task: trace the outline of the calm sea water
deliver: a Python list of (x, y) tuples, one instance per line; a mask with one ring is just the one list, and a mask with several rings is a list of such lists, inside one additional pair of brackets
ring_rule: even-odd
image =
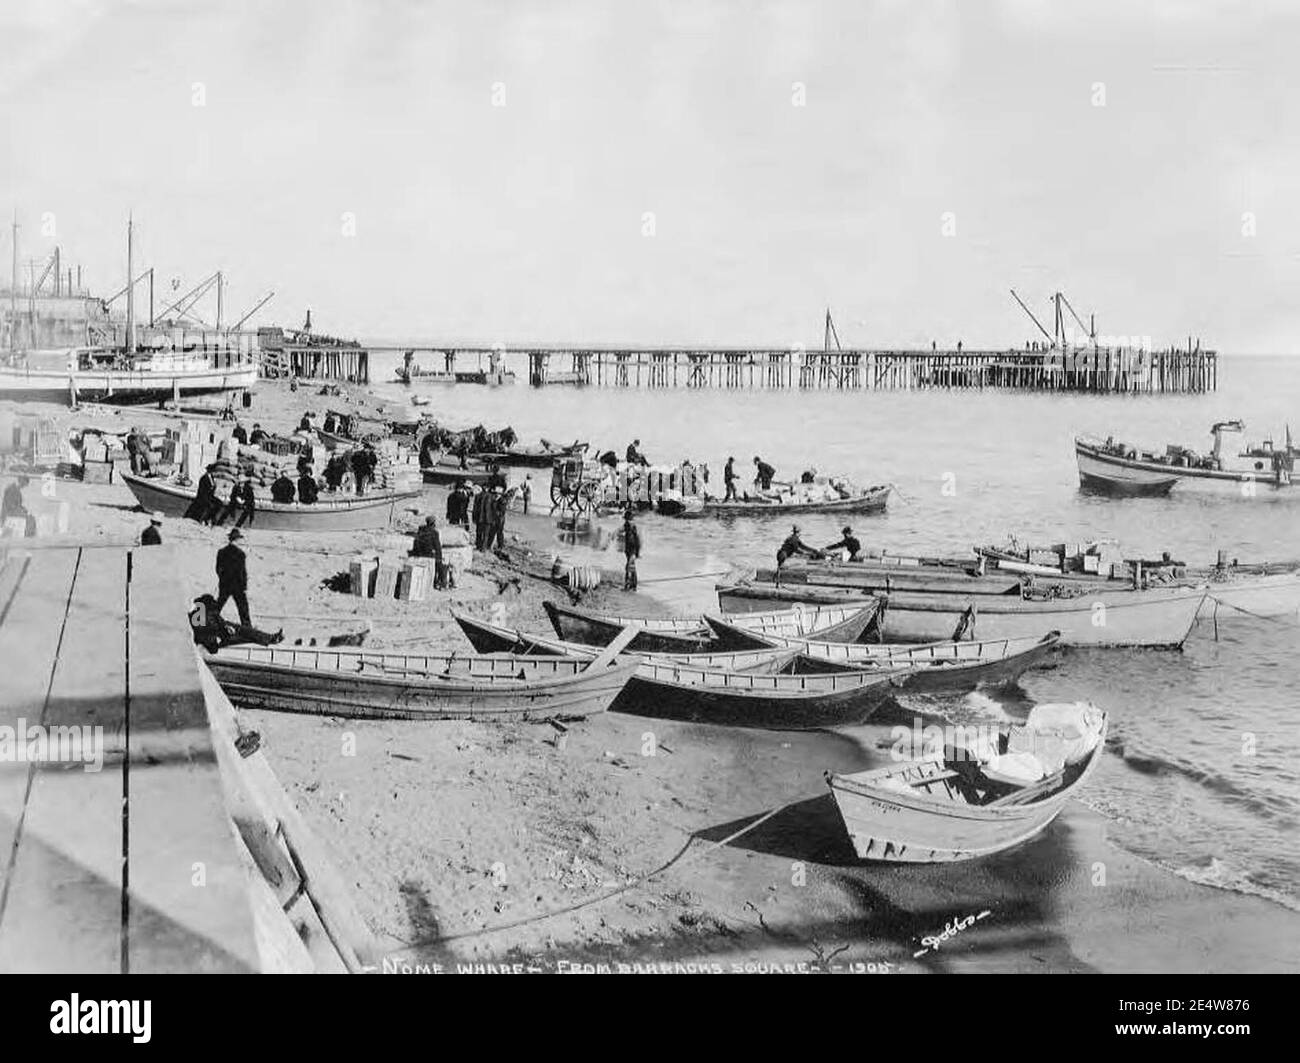
[[(453, 426), (512, 426), (523, 439), (584, 440), (619, 453), (638, 436), (651, 462), (707, 461), (718, 483), (728, 454), (745, 470), (759, 454), (787, 478), (807, 467), (848, 476), (859, 484), (891, 482), (899, 489), (886, 515), (852, 519), (862, 541), (899, 552), (966, 553), (973, 543), (1003, 542), (1009, 534), (1036, 543), (1114, 537), (1129, 551), (1155, 557), (1165, 550), (1190, 563), (1209, 564), (1221, 548), (1245, 562), (1300, 558), (1300, 489), (1245, 498), (1172, 495), (1166, 499), (1112, 500), (1080, 492), (1071, 439), (1084, 432), (1156, 447), (1175, 441), (1208, 451), (1212, 422), (1242, 418), (1249, 441), (1281, 437), (1289, 419), (1300, 439), (1300, 358), (1224, 356), (1217, 394), (1180, 397), (1115, 397), (994, 392), (809, 392), (636, 390), (425, 385), (416, 389), (433, 401), (422, 410)], [(1101, 651), (1067, 653), (1058, 668), (1026, 676), (1023, 696), (974, 697), (939, 709), (951, 716), (999, 716), (1044, 701), (1090, 699), (1112, 713), (1109, 752), (1085, 799), (1111, 820), (1111, 838), (1127, 848), (1195, 880), (1267, 896), (1300, 910), (1300, 720), (1295, 693), (1300, 686), (1300, 624), (1220, 615), (1217, 640), (1211, 624), (1201, 623), (1183, 652)], [(676, 521), (648, 516), (642, 523), (645, 588), (685, 609), (716, 607), (712, 578), (680, 578), (725, 569), (729, 563), (770, 563), (789, 521)], [(410, 390), (390, 380), (395, 360), (374, 366), (375, 392), (409, 409)], [(805, 539), (817, 545), (838, 539), (839, 519), (801, 519)], [(549, 474), (534, 474), (543, 495)]]

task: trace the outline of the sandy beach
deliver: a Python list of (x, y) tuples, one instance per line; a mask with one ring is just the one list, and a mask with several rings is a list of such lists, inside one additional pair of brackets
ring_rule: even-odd
[[(869, 866), (855, 861), (822, 774), (881, 764), (891, 720), (887, 709), (873, 725), (848, 732), (774, 732), (681, 724), (615, 713), (568, 725), (372, 722), (242, 711), (241, 728), (258, 733), (282, 782), (327, 847), (394, 967), (455, 969), (456, 964), (520, 963), (550, 970), (561, 964), (670, 964), (676, 969), (771, 969), (926, 971), (1280, 972), (1300, 970), (1300, 915), (1265, 900), (1191, 883), (1108, 843), (1106, 819), (1076, 802), (1038, 839), (1003, 855), (956, 866)], [(448, 614), (454, 606), (488, 617), (504, 605), (512, 625), (544, 631), (543, 600), (568, 600), (564, 592), (494, 559), (479, 558), (456, 590), (416, 602), (359, 599), (328, 587), (358, 551), (404, 555), (409, 533), (427, 512), (442, 517), (445, 494), (426, 488), (414, 509), (388, 532), (304, 536), (251, 530), (246, 537), (253, 622), (292, 641), (369, 627), (367, 647), (470, 649)], [(68, 504), (68, 540), (118, 542), (135, 537), (147, 522), (126, 487), (55, 480), (28, 486), (31, 509)], [(288, 431), (306, 408), (378, 408), (362, 389), (330, 399), (264, 382), (242, 422)], [(225, 532), (169, 519), (163, 540), (185, 545), (179, 580), (192, 596), (214, 590), (213, 558)], [(80, 411), (28, 404), (11, 412), (52, 417), (62, 429), (83, 425), (160, 427), (167, 419), (151, 409)], [(654, 598), (603, 587), (586, 598), (593, 607), (634, 614), (666, 611)], [(545, 520), (513, 521), (508, 533), (548, 551)]]

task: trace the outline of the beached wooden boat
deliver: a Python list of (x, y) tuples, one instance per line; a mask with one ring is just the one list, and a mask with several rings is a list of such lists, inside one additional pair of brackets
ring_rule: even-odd
[[(825, 514), (867, 514), (885, 511), (892, 485), (878, 485), (865, 489), (852, 497), (817, 501), (784, 501), (779, 498), (755, 498), (727, 502), (717, 499), (707, 499), (699, 511), (702, 516), (731, 517), (808, 515)], [(682, 516), (691, 516), (689, 510)]]
[(577, 718), (606, 711), (638, 667), (634, 659), (615, 659), (617, 651), (592, 657), (432, 655), (369, 652), (358, 650), (240, 646), (203, 654), (207, 665), (229, 698), (242, 707), (358, 718), (511, 720)]
[(618, 711), (674, 720), (779, 730), (802, 730), (863, 723), (905, 682), (905, 676), (890, 670), (849, 668), (797, 655), (783, 662), (777, 670), (728, 671), (716, 668), (691, 666), (650, 657), (641, 657), (634, 674), (612, 707)]
[(470, 460), (463, 469), (456, 458), (446, 458), (436, 461), (433, 465), (421, 466), (421, 475), (424, 483), (433, 485), (452, 486), (462, 481), (475, 485), (486, 486), (494, 475), (493, 469), (484, 463)]
[[(949, 640), (963, 626), (965, 638), (984, 639), (1039, 637), (1046, 631), (1060, 631), (1062, 646), (1177, 648), (1186, 640), (1208, 591), (1204, 585), (1104, 590), (1081, 587), (1078, 596), (1034, 599), (979, 595), (890, 593), (881, 626), (883, 642), (932, 642)], [(740, 613), (747, 607), (763, 611), (778, 603), (852, 607), (864, 601), (856, 591), (825, 587), (776, 587), (742, 582), (717, 588), (720, 606), (725, 612)]]
[[(322, 494), (316, 504), (280, 503), (258, 499), (253, 520), (244, 525), (244, 529), (292, 532), (325, 532), (366, 530), (384, 528), (390, 524), (399, 508), (417, 498), (418, 491), (378, 492), (364, 495)], [(150, 479), (122, 472), (121, 477), (145, 511), (162, 511), (166, 517), (181, 518), (195, 499), (196, 487), (185, 487), (160, 479)]]
[(850, 666), (901, 669), (908, 669), (907, 689), (911, 692), (970, 689), (978, 686), (1013, 682), (1029, 669), (1040, 666), (1048, 659), (1061, 640), (1058, 632), (1049, 632), (1039, 637), (1007, 638), (960, 642), (948, 641), (918, 644), (835, 642), (799, 637), (757, 634), (720, 617), (706, 614), (705, 619), (721, 642), (730, 645), (789, 650), (811, 657)]
[[(544, 607), (558, 636), (567, 641), (603, 647), (623, 628), (636, 628), (640, 634), (630, 647), (633, 651), (659, 653), (693, 653), (732, 648), (719, 641), (702, 618), (659, 618), (611, 616), (545, 602)], [(827, 641), (856, 641), (870, 630), (880, 608), (880, 599), (867, 599), (847, 608), (810, 609), (805, 607), (749, 612), (732, 620), (752, 631), (776, 634), (816, 636)]]
[[(602, 647), (566, 641), (561, 639), (500, 626), (453, 610), (452, 615), (477, 653), (540, 654), (579, 657), (594, 657)], [(797, 650), (763, 646), (751, 649), (727, 650), (693, 653), (639, 653), (629, 650), (624, 652), (624, 656), (664, 663), (676, 663), (692, 667), (720, 669), (730, 671), (769, 671), (785, 665), (798, 654)]]
[(1100, 737), (1085, 759), (1028, 786), (1005, 785), (982, 773), (978, 762), (965, 755), (965, 748), (955, 745), (926, 757), (860, 773), (827, 775), (827, 780), (858, 858), (875, 861), (927, 863), (965, 860), (996, 853), (1027, 841), (1046, 828), (1095, 771), (1103, 752), (1107, 721), (1102, 713)]
[(543, 605), (554, 629), (561, 639), (585, 645), (605, 646), (624, 629), (635, 629), (636, 635), (627, 648), (634, 652), (649, 653), (699, 653), (713, 648), (714, 639), (709, 628), (698, 617), (692, 620), (606, 617), (583, 610), (546, 601)]

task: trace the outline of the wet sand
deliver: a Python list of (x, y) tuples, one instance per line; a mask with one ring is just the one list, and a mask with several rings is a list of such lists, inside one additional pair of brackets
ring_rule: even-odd
[[(871, 963), (902, 971), (1292, 971), (1300, 969), (1300, 916), (1270, 902), (1188, 882), (1107, 843), (1105, 819), (1074, 803), (1041, 837), (1007, 854), (955, 866), (867, 866), (856, 862), (823, 779), (826, 770), (854, 770), (880, 762), (890, 719), (849, 733), (753, 731), (613, 714), (566, 726), (353, 721), (244, 711), (240, 726), (258, 732), (281, 779), (329, 850), (395, 965), (523, 962), (550, 969), (556, 964), (788, 965), (837, 970)], [(416, 603), (359, 599), (327, 587), (355, 552), (405, 553), (401, 532), (288, 536), (253, 529), (246, 539), (254, 622), (295, 638), (371, 627), (368, 647), (469, 647), (447, 615), (450, 605), (487, 615), (503, 604), (513, 625), (545, 630), (541, 601), (563, 593), (492, 560), (478, 560), (457, 591)], [(120, 541), (137, 534), (147, 521), (124, 486), (54, 481), (40, 505), (69, 504), (70, 540)], [(225, 532), (167, 520), (163, 538), (187, 545), (178, 577), (194, 596), (214, 588), (213, 559)], [(340, 400), (263, 384), (244, 423), (289, 430), (305, 409), (343, 408)], [(144, 409), (93, 416), (40, 406), (63, 425), (165, 423)], [(650, 597), (602, 587), (588, 601), (627, 614), (663, 611)], [(443, 492), (426, 489), (416, 512), (402, 515), (408, 530), (428, 511), (442, 517)], [(548, 522), (512, 518), (512, 533), (544, 541)], [(923, 940), (987, 911), (935, 947)], [(36, 509), (38, 484), (27, 493)]]

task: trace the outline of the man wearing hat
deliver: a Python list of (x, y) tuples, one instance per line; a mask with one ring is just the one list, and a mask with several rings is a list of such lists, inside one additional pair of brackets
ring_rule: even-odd
[(216, 469), (216, 463), (208, 464), (196, 487), (196, 495), (184, 514), (186, 518), (195, 520), (201, 523), (210, 524), (221, 511), (221, 504), (217, 497), (216, 482), (212, 472)]
[(777, 568), (781, 568), (790, 557), (802, 554), (814, 558), (821, 557), (820, 552), (804, 544), (800, 537), (800, 529), (798, 525), (793, 525), (791, 533), (783, 542), (777, 553)]
[(475, 528), (475, 547), (478, 551), (487, 549), (489, 544), (489, 532), (491, 525), (491, 513), (493, 505), (490, 495), (486, 490), (481, 489), (474, 497), (472, 507), (472, 515)]
[(140, 541), (140, 546), (161, 545), (162, 541), (160, 530), (163, 518), (161, 511), (156, 511), (151, 514), (150, 524), (141, 532)]
[(508, 504), (505, 487), (498, 484), (492, 487), (489, 514), (489, 523), (487, 548), (498, 552), (504, 549), (504, 535)]
[(634, 522), (634, 508), (630, 504), (625, 508), (623, 530), (623, 549), (625, 556), (625, 578), (624, 591), (636, 592), (638, 585), (637, 561), (640, 555), (641, 543), (639, 532)]
[(219, 615), (228, 599), (233, 599), (237, 608), (240, 624), (244, 627), (252, 627), (247, 598), (247, 578), (245, 554), (236, 543), (244, 537), (238, 527), (229, 532), (229, 543), (218, 551), (216, 557), (216, 571), (218, 578), (218, 596), (216, 610)]
[(467, 483), (462, 479), (457, 482), (453, 490), (449, 493), (446, 504), (446, 520), (449, 525), (469, 528), (469, 492)]
[(734, 468), (735, 459), (733, 455), (728, 457), (724, 470), (724, 475), (725, 491), (724, 502), (736, 500), (737, 496), (736, 492), (735, 483), (738, 478)]
[(827, 554), (842, 550), (846, 552), (847, 560), (851, 561), (857, 559), (861, 550), (861, 543), (853, 534), (851, 527), (846, 526), (842, 530), (842, 539), (824, 548), (823, 552)]

